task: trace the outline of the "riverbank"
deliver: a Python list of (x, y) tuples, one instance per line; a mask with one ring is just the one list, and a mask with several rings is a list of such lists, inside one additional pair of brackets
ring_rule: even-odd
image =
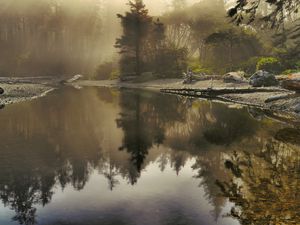
[[(167, 79), (163, 80), (157, 80), (141, 83), (125, 82), (121, 82), (117, 80), (106, 80), (102, 81), (84, 80), (80, 80), (72, 84), (78, 87), (84, 87), (89, 86), (102, 87), (125, 88), (131, 88), (146, 89), (156, 91), (162, 91), (171, 94), (183, 95), (191, 97), (207, 98), (218, 101), (231, 104), (236, 104), (259, 108), (271, 117), (284, 121), (291, 122), (300, 125), (300, 94), (295, 94), (295, 93), (278, 87), (258, 88), (254, 88), (247, 83), (242, 83), (238, 84), (232, 83), (227, 83), (220, 79), (216, 80), (204, 80), (195, 82), (191, 84), (183, 84), (181, 79)], [(222, 94), (210, 95), (207, 95), (208, 90), (218, 91)], [(227, 90), (223, 94), (222, 90)]]

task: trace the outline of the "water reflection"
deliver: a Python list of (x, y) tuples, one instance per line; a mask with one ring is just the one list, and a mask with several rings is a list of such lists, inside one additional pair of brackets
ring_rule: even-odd
[[(0, 150), (0, 197), (5, 207), (14, 211), (14, 216), (3, 220), (5, 224), (24, 224), (86, 224), (90, 217), (89, 224), (215, 224), (254, 224), (296, 224), (300, 219), (299, 180), (300, 168), (299, 131), (295, 129), (260, 116), (253, 116), (254, 109), (239, 109), (220, 104), (146, 92), (90, 88), (82, 90), (68, 88), (32, 102), (9, 106), (1, 111)], [(70, 188), (84, 193), (95, 179), (105, 179), (106, 187), (112, 194), (107, 193), (106, 206), (124, 201), (131, 204), (126, 212), (118, 207), (105, 211), (102, 203), (92, 200), (106, 191), (100, 189), (90, 192), (93, 197), (86, 196), (79, 202), (74, 203), (95, 209), (98, 215), (92, 214), (88, 211), (81, 216), (87, 218), (82, 222), (75, 217), (85, 210), (75, 211), (65, 220), (49, 209), (58, 196), (62, 198), (70, 193)], [(165, 190), (167, 185), (180, 189), (180, 195)], [(148, 214), (143, 221), (138, 221), (145, 212), (155, 213), (156, 217)], [(146, 206), (132, 209), (141, 202)], [(72, 208), (67, 199), (64, 207)], [(228, 200), (234, 205), (230, 211)], [(205, 197), (197, 202), (198, 195)], [(134, 192), (129, 186), (137, 187)], [(192, 183), (186, 179), (194, 178)], [(230, 218), (224, 217), (226, 211)], [(192, 191), (193, 185), (198, 188)], [(115, 198), (119, 191), (121, 195)], [(158, 213), (157, 208), (162, 208)]]

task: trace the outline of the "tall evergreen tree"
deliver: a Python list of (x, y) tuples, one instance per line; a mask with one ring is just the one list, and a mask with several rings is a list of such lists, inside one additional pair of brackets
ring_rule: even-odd
[[(115, 47), (120, 49), (120, 54), (122, 54), (123, 60), (120, 61), (124, 63), (121, 67), (129, 66), (127, 65), (123, 65), (129, 63), (127, 59), (134, 59), (135, 65), (135, 72), (138, 77), (141, 73), (143, 61), (142, 63), (142, 54), (145, 42), (151, 28), (152, 22), (152, 17), (148, 15), (148, 11), (145, 5), (142, 0), (135, 0), (133, 1), (129, 1), (128, 5), (130, 6), (130, 11), (123, 15), (119, 14), (117, 15), (121, 20), (121, 24), (123, 28), (123, 35), (117, 39)], [(120, 69), (127, 72), (130, 72), (125, 69)]]

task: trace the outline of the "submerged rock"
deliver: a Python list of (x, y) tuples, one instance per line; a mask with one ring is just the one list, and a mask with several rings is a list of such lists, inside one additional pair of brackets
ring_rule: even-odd
[(300, 73), (296, 73), (298, 74), (292, 74), (288, 76), (287, 77), (286, 79), (282, 81), (281, 86), (286, 89), (298, 92), (300, 92)]
[(244, 78), (245, 73), (240, 71), (241, 72), (230, 72), (224, 75), (223, 78), (224, 82), (229, 83), (244, 83), (248, 81)]
[(279, 84), (279, 83), (276, 78), (274, 74), (270, 73), (269, 72), (260, 70), (261, 71), (258, 71), (250, 77), (250, 85), (252, 85), (254, 87), (264, 87), (275, 86)]

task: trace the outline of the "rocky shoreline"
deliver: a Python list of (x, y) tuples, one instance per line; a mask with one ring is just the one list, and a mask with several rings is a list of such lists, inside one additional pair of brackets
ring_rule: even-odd
[[(163, 80), (156, 80), (142, 83), (126, 82), (121, 82), (117, 80), (107, 80), (101, 81), (85, 80), (81, 80), (74, 83), (77, 87), (84, 87), (89, 86), (102, 87), (125, 88), (132, 88), (145, 89), (155, 91), (160, 91), (169, 94), (174, 94), (187, 96), (195, 98), (201, 98), (219, 101), (229, 104), (235, 104), (258, 108), (264, 112), (269, 116), (282, 121), (295, 124), (300, 127), (300, 112), (298, 108), (300, 104), (300, 94), (278, 87), (253, 87), (246, 82), (238, 83), (228, 83), (221, 79), (214, 80), (206, 79), (194, 82), (191, 84), (183, 84), (181, 79), (167, 79)], [(210, 91), (219, 93), (221, 94), (209, 95), (202, 94)], [(226, 91), (222, 93), (225, 89)]]
[(66, 76), (68, 77), (13, 77), (15, 78), (7, 77), (0, 77), (0, 88), (4, 91), (0, 95), (0, 105), (2, 108), (6, 105), (26, 101), (32, 100), (37, 98), (45, 96), (49, 93), (58, 88), (63, 84), (70, 83), (80, 78), (79, 75), (76, 75), (72, 77)]

